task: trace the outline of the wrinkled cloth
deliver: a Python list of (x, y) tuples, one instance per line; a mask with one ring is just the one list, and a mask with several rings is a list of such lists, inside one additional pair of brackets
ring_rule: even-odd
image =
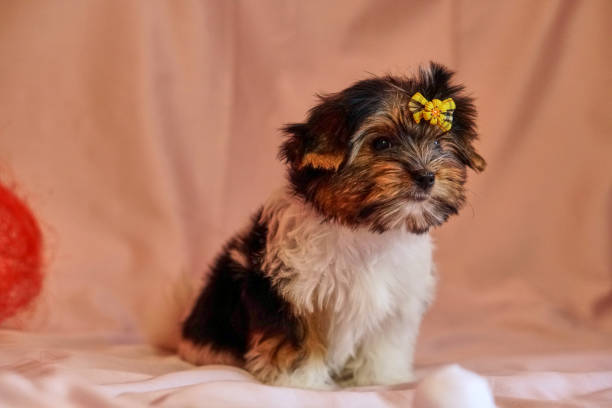
[[(223, 407), (320, 407), (324, 406), (371, 407), (411, 407), (418, 382), (387, 387), (370, 387), (352, 388), (336, 391), (317, 391), (268, 386), (259, 383), (246, 371), (226, 366), (195, 367), (179, 359), (176, 355), (159, 351), (147, 345), (136, 343), (131, 339), (115, 335), (88, 335), (84, 334), (56, 335), (28, 334), (0, 329), (0, 406), (75, 407), (139, 407), (148, 406), (171, 407), (198, 407), (202, 406)], [(573, 353), (489, 358), (484, 361), (464, 360), (463, 365), (484, 375), (495, 396), (499, 408), (526, 407), (597, 407), (610, 406), (612, 401), (612, 352), (599, 353)], [(420, 378), (431, 376), (439, 366), (419, 367), (417, 374)]]
[[(0, 180), (30, 205), (40, 222), (45, 242), (44, 287), (36, 308), (4, 323), (4, 327), (51, 333), (111, 333), (143, 341), (139, 337), (163, 289), (183, 274), (202, 275), (221, 245), (284, 179), (283, 167), (276, 158), (283, 123), (300, 121), (316, 100), (313, 94), (337, 91), (372, 74), (408, 74), (431, 59), (451, 67), (476, 101), (480, 139), (476, 146), (489, 165), (482, 174), (469, 173), (467, 207), (434, 233), (440, 282), (434, 307), (426, 314), (416, 353), (417, 367), (434, 367), (457, 362), (487, 377), (505, 406), (560, 406), (550, 395), (571, 406), (582, 406), (571, 401), (612, 401), (608, 388), (612, 328), (612, 118), (610, 114), (612, 1), (472, 1), (402, 2), (380, 1), (157, 1), (138, 2), (61, 0), (52, 2), (2, 2), (0, 14)], [(249, 394), (235, 390), (256, 386), (246, 381), (230, 384), (232, 399)], [(194, 387), (184, 393), (216, 396), (217, 387)], [(158, 365), (165, 374), (188, 367), (167, 366), (151, 356), (150, 368)], [(8, 370), (26, 382), (39, 381), (6, 362)], [(76, 380), (87, 389), (103, 380), (82, 376)], [(125, 357), (118, 369), (133, 372), (128, 366), (139, 359)], [(395, 401), (395, 391), (384, 391), (384, 401)], [(145, 371), (139, 382), (163, 374)], [(109, 339), (108, 351), (119, 346)], [(86, 364), (100, 370), (97, 360)], [(270, 396), (277, 390), (261, 387)], [(0, 354), (10, 357), (4, 344)]]

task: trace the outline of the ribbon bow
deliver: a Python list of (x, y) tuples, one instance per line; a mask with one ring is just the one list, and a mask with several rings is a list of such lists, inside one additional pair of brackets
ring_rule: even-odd
[(412, 97), (409, 103), (409, 110), (413, 113), (413, 117), (416, 123), (419, 123), (423, 118), (432, 125), (437, 126), (445, 132), (451, 129), (454, 111), (456, 106), (452, 98), (448, 98), (443, 101), (436, 99), (429, 101), (419, 92), (417, 92)]

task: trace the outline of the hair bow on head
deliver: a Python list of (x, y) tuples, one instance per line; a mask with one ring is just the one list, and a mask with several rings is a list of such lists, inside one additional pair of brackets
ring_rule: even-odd
[(453, 113), (456, 107), (455, 103), (452, 98), (448, 98), (443, 101), (436, 99), (429, 101), (419, 92), (417, 92), (412, 97), (409, 103), (409, 108), (413, 115), (415, 122), (418, 123), (423, 119), (427, 120), (432, 125), (437, 126), (445, 132), (451, 129), (453, 117)]

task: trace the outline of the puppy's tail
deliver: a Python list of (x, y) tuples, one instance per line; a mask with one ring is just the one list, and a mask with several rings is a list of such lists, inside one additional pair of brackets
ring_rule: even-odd
[(198, 294), (202, 287), (202, 281), (201, 277), (194, 277), (182, 272), (175, 281), (170, 284), (165, 284), (157, 291), (157, 295), (148, 303), (142, 319), (143, 323), (142, 331), (147, 341), (153, 346), (173, 351), (176, 351), (180, 340), (182, 323), (185, 319), (192, 308)]

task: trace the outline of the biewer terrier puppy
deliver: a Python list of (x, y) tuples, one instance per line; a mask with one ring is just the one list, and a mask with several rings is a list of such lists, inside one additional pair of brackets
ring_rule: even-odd
[(443, 223), (463, 206), (465, 199), (466, 166), (481, 172), (486, 163), (471, 145), (477, 137), (474, 121), (476, 114), (472, 99), (463, 94), (463, 86), (451, 84), (452, 71), (433, 63), (413, 78), (387, 76), (363, 80), (340, 92), (322, 97), (304, 122), (284, 127), (287, 137), (280, 149), (280, 156), (288, 165), (288, 186), (274, 195), (256, 212), (248, 226), (228, 242), (212, 266), (207, 282), (183, 324), (179, 352), (184, 359), (197, 364), (227, 364), (243, 367), (264, 383), (309, 388), (330, 388), (339, 385), (393, 384), (412, 380), (413, 353), (421, 319), (433, 297), (435, 278), (429, 229)]

